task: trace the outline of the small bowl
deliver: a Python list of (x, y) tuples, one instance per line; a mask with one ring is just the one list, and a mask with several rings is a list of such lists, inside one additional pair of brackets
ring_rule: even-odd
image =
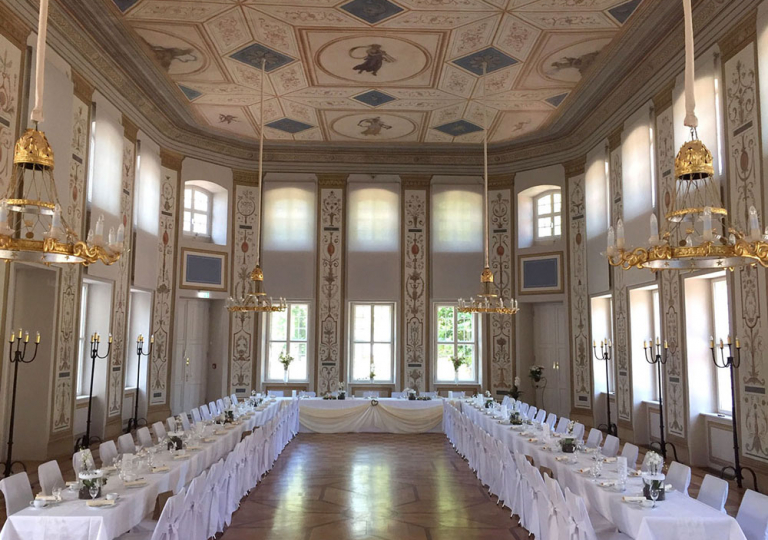
[(653, 501), (649, 500), (645, 500), (640, 503), (640, 505), (641, 507), (646, 508), (652, 508), (653, 506)]
[(119, 498), (119, 494), (117, 493), (109, 493), (104, 497), (108, 500), (116, 500)]
[(38, 509), (45, 508), (47, 505), (47, 501), (39, 499), (35, 499), (32, 501), (30, 501), (30, 507), (32, 507)]

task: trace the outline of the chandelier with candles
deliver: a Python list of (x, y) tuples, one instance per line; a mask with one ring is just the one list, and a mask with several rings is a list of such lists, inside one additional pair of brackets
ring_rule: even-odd
[(115, 263), (120, 257), (123, 251), (125, 231), (122, 223), (116, 231), (112, 227), (105, 238), (103, 216), (98, 219), (94, 230), (89, 231), (86, 241), (82, 241), (63, 217), (53, 174), (54, 166), (54, 154), (44, 132), (37, 130), (38, 123), (43, 121), (43, 102), (48, 0), (41, 0), (40, 5), (36, 58), (36, 88), (35, 105), (30, 117), (36, 127), (28, 129), (15, 144), (12, 173), (5, 195), (0, 201), (0, 259), (43, 263), (47, 264), (70, 263), (87, 265), (100, 261), (108, 265)]
[(263, 153), (264, 131), (264, 114), (263, 110), (264, 100), (264, 80), (266, 76), (266, 56), (262, 56), (262, 66), (260, 100), (260, 132), (258, 170), (259, 192), (259, 210), (258, 214), (259, 228), (255, 236), (255, 252), (256, 264), (244, 286), (243, 290), (229, 297), (227, 303), (227, 309), (231, 312), (278, 312), (285, 311), (287, 307), (286, 301), (283, 297), (275, 300), (271, 297), (267, 297), (264, 286), (264, 275), (259, 263), (260, 259), (260, 240), (262, 216), (261, 208), (263, 196)]
[(622, 219), (617, 220), (616, 230), (609, 228), (606, 255), (610, 265), (625, 268), (647, 268), (653, 271), (732, 268), (752, 264), (759, 264), (768, 268), (768, 228), (762, 234), (756, 209), (751, 206), (748, 218), (748, 232), (741, 231), (731, 224), (728, 212), (721, 200), (719, 181), (715, 179), (712, 154), (698, 138), (697, 130), (698, 120), (695, 114), (694, 81), (694, 51), (691, 0), (683, 0), (685, 19), (685, 98), (686, 112), (685, 125), (691, 129), (691, 140), (683, 144), (675, 159), (675, 197), (672, 207), (665, 217), (666, 227), (660, 234), (658, 219), (655, 214), (651, 214), (649, 246), (643, 247), (627, 247)]
[[(484, 231), (484, 267), (481, 277), (481, 290), (477, 297), (471, 297), (468, 301), (462, 298), (458, 299), (458, 311), (462, 313), (483, 313), (513, 315), (519, 311), (517, 300), (512, 299), (504, 300), (498, 293), (498, 288), (494, 283), (494, 276), (489, 264), (488, 177), (488, 152), (487, 148), (488, 130), (487, 105), (485, 113), (483, 148), (484, 152), (484, 178), (483, 209)], [(487, 61), (482, 61), (483, 94), (485, 97), (485, 89), (487, 66)]]

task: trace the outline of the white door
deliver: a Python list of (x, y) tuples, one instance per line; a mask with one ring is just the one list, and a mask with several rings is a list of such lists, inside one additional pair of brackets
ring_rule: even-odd
[(534, 347), (535, 363), (544, 367), (544, 375), (546, 379), (546, 384), (543, 390), (538, 391), (537, 402), (547, 410), (559, 416), (563, 415), (567, 416), (570, 412), (570, 368), (568, 350), (568, 331), (566, 319), (566, 310), (563, 303), (543, 303), (534, 305)]
[(181, 299), (177, 302), (176, 311), (176, 320), (175, 357), (173, 367), (173, 383), (172, 414), (178, 414), (183, 411), (187, 411), (202, 404), (205, 396), (205, 369), (207, 364), (209, 315), (208, 303), (204, 300), (190, 299)]

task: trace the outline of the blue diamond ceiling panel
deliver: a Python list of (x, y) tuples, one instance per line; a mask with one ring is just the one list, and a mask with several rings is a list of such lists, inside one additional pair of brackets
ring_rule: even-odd
[(354, 99), (369, 106), (376, 107), (395, 100), (396, 98), (377, 90), (372, 90), (353, 97)]
[(487, 73), (491, 73), (495, 71), (518, 63), (518, 61), (504, 53), (494, 47), (489, 47), (483, 50), (475, 52), (460, 58), (453, 61), (454, 64), (467, 70), (479, 76), (483, 74), (483, 62), (487, 62)]
[(391, 17), (403, 11), (403, 9), (389, 0), (354, 0), (340, 6), (341, 9), (373, 25)]
[(271, 122), (265, 125), (271, 128), (276, 129), (293, 134), (312, 128), (313, 126), (300, 121), (287, 118), (285, 118)]
[(465, 120), (460, 120), (452, 122), (433, 128), (451, 136), (455, 137), (472, 133), (479, 131), (483, 131), (481, 127)]
[(234, 59), (257, 69), (261, 70), (262, 66), (262, 59), (266, 58), (265, 68), (268, 73), (278, 68), (291, 63), (294, 59), (288, 56), (256, 43), (254, 43), (230, 55)]

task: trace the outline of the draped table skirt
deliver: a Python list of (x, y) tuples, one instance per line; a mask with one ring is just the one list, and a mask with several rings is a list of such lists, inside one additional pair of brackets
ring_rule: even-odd
[(443, 401), (439, 399), (423, 401), (411, 401), (402, 399), (386, 398), (371, 399), (349, 398), (345, 400), (324, 400), (320, 398), (300, 399), (300, 432), (331, 433), (366, 432), (409, 433), (442, 432), (443, 408)]

